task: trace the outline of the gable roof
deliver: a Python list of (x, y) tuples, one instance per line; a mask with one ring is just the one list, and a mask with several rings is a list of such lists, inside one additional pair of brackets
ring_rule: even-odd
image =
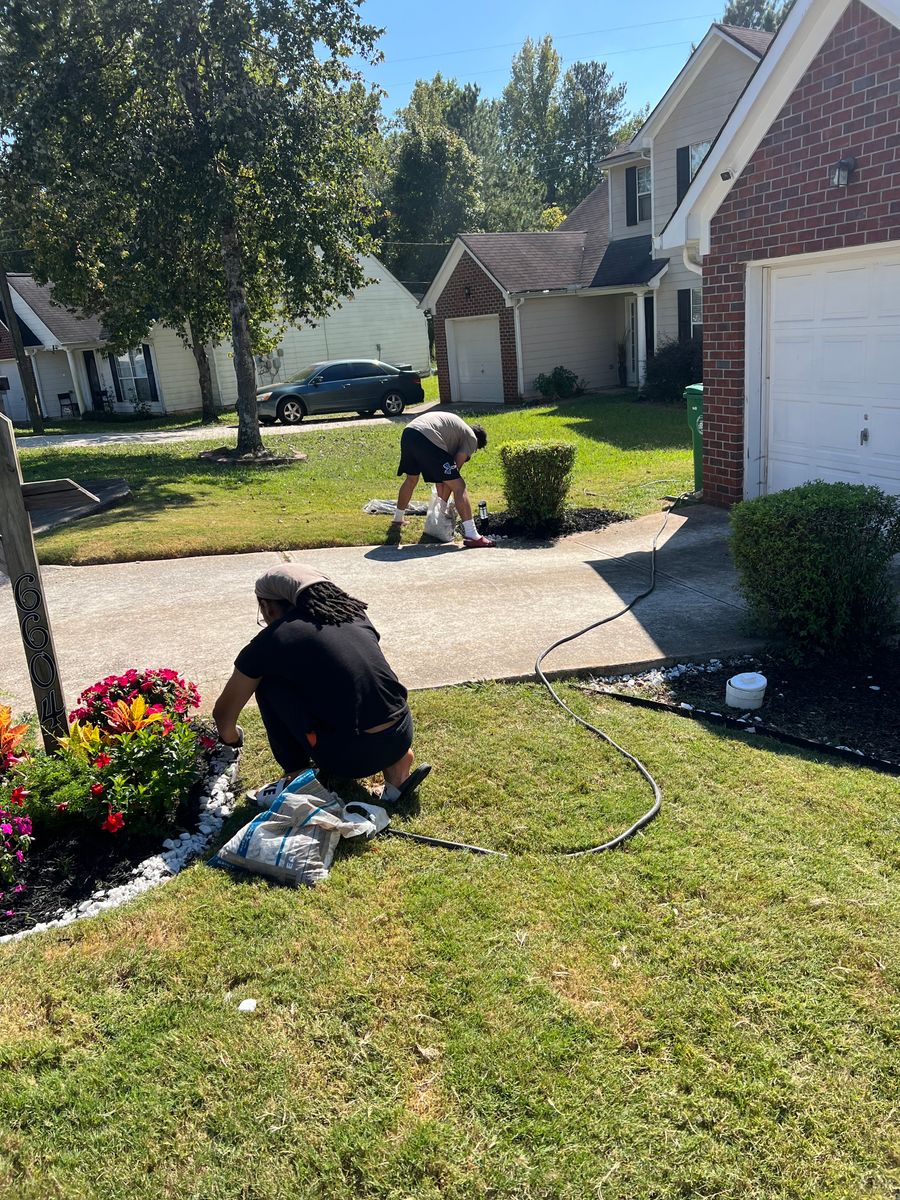
[(661, 99), (629, 142), (620, 143), (601, 161), (601, 165), (614, 165), (639, 156), (643, 147), (647, 145), (655, 132), (666, 120), (719, 46), (724, 43), (736, 48), (757, 61), (765, 54), (774, 35), (760, 31), (733, 26), (717, 22), (711, 26)]
[[(100, 321), (96, 318), (83, 316), (53, 301), (50, 285), (38, 284), (30, 274), (10, 273), (7, 278), (10, 285), (31, 311), (50, 333), (56, 344), (104, 343), (105, 339)], [(31, 344), (42, 344), (39, 340)]]
[[(2, 301), (0, 301), (0, 359), (13, 359), (15, 355), (12, 339), (9, 330), (7, 318)], [(17, 316), (16, 318), (23, 344), (26, 348), (42, 345), (41, 341), (22, 319)]]
[[(690, 242), (699, 242), (701, 253), (708, 252), (710, 221), (848, 5), (852, 0), (797, 0), (773, 40), (759, 67), (750, 79), (708, 152), (685, 195), (656, 240), (657, 248), (672, 249)], [(900, 0), (864, 0), (865, 6), (900, 29)]]
[(586, 236), (584, 231), (562, 232), (545, 232), (461, 234), (459, 239), (506, 293), (518, 293), (527, 291), (564, 289), (578, 282)]

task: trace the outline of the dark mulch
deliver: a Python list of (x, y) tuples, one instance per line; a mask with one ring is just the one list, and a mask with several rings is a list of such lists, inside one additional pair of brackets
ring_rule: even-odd
[(664, 681), (637, 676), (630, 681), (610, 684), (615, 689), (670, 703), (685, 704), (725, 715), (740, 716), (742, 711), (725, 706), (726, 681), (741, 671), (759, 671), (768, 679), (763, 706), (751, 714), (763, 725), (781, 732), (842, 746), (896, 763), (900, 762), (900, 648), (882, 650), (869, 661), (837, 662), (830, 660), (801, 667), (774, 653), (723, 661), (720, 669), (689, 673)]
[(596, 507), (566, 509), (558, 521), (546, 523), (537, 531), (528, 529), (506, 512), (490, 513), (486, 519), (478, 519), (479, 531), (487, 535), (541, 542), (571, 534), (598, 531), (612, 524), (629, 519), (628, 514)]
[[(70, 835), (43, 846), (37, 837), (26, 858), (25, 868), (20, 878), (26, 889), (18, 894), (8, 893), (0, 903), (0, 934), (11, 934), (57, 918), (101, 889), (107, 890), (126, 883), (138, 863), (161, 851), (162, 840), (174, 835), (168, 831), (156, 837), (127, 837), (122, 832), (108, 833), (98, 829), (89, 836)], [(178, 829), (196, 830), (199, 814), (199, 799), (202, 784), (198, 784), (189, 799), (180, 807), (176, 820)], [(11, 910), (14, 916), (5, 916)]]
[(308, 455), (299, 451), (286, 450), (279, 454), (266, 450), (239, 455), (236, 450), (225, 447), (220, 447), (215, 449), (201, 452), (198, 456), (199, 460), (219, 465), (246, 466), (260, 467), (277, 466), (307, 461)]

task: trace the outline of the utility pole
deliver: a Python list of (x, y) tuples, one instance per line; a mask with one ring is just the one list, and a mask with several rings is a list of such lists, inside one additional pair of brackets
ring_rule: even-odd
[(32, 360), (26, 355), (18, 322), (12, 302), (8, 280), (6, 258), (0, 248), (0, 298), (7, 327), (9, 331), (24, 392), (31, 424), (35, 433), (40, 434), (44, 432), (44, 424), (38, 401)]

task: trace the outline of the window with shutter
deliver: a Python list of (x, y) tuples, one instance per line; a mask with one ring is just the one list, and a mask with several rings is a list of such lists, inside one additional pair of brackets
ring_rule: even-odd
[(626, 213), (626, 225), (631, 226), (636, 224), (638, 220), (637, 211), (637, 201), (636, 180), (637, 168), (633, 167), (627, 167), (625, 173)]

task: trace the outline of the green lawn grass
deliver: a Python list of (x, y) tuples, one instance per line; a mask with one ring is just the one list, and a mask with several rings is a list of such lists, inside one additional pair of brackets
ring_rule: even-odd
[[(375, 544), (385, 539), (389, 518), (368, 517), (361, 509), (368, 499), (396, 497), (399, 427), (387, 422), (349, 428), (333, 427), (272, 438), (274, 448), (295, 447), (309, 455), (309, 461), (280, 468), (223, 468), (197, 461), (202, 448), (222, 444), (221, 432), (208, 442), (21, 450), (22, 469), (26, 479), (126, 477), (134, 493), (133, 501), (38, 538), (43, 563), (95, 563), (272, 549)], [(682, 406), (638, 403), (626, 396), (586, 398), (563, 404), (477, 414), (490, 433), (488, 451), (475, 455), (465, 472), (474, 500), (485, 499), (492, 510), (502, 506), (502, 480), (497, 446), (505, 440), (524, 438), (562, 438), (576, 442), (578, 453), (570, 503), (607, 507), (634, 515), (655, 510), (661, 495), (690, 487), (692, 464), (688, 426)], [(407, 536), (415, 538), (420, 527), (413, 521)], [(420, 485), (419, 499), (427, 498), (427, 489)]]
[[(573, 725), (536, 686), (488, 684), (413, 695), (419, 755), (436, 764), (411, 827), (517, 851), (509, 860), (481, 859), (387, 839), (341, 851), (326, 885), (299, 893), (199, 867), (115, 913), (0, 949), (0, 1194), (6, 1200), (233, 1200), (472, 1200), (735, 1200), (888, 1199), (900, 1189), (896, 1119), (900, 964), (896, 781), (872, 772), (564, 689), (571, 702), (644, 760), (664, 787), (663, 813), (627, 850), (573, 861), (542, 854), (542, 848), (595, 843), (632, 820), (649, 804), (647, 786), (616, 754)], [(257, 719), (248, 719), (247, 784), (273, 775)], [(259, 1001), (251, 1016), (236, 1011), (246, 996)]]

